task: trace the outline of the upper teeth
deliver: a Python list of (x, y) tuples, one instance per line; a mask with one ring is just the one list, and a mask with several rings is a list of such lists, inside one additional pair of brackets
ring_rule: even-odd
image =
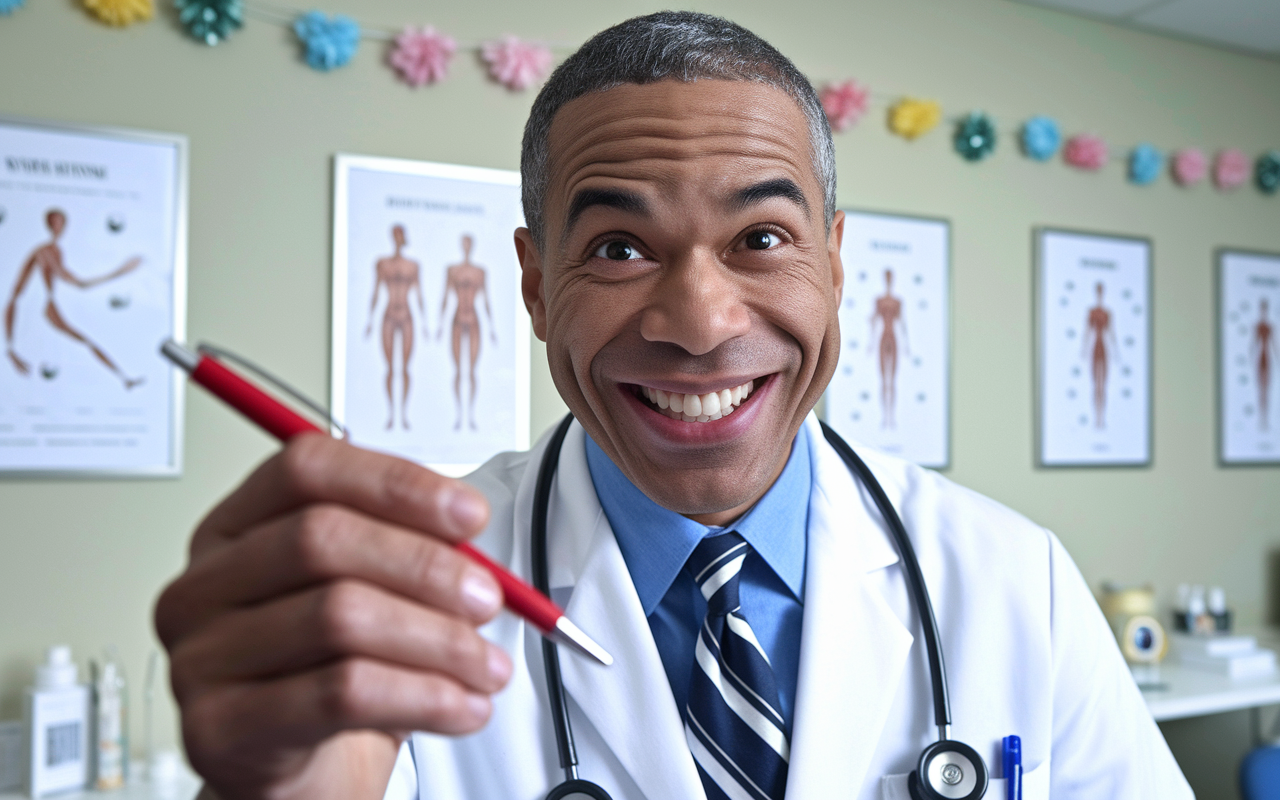
[(670, 393), (660, 389), (641, 386), (642, 393), (649, 401), (656, 405), (664, 415), (687, 422), (705, 422), (717, 420), (732, 413), (753, 391), (754, 381), (749, 381), (743, 385), (704, 394), (690, 394)]

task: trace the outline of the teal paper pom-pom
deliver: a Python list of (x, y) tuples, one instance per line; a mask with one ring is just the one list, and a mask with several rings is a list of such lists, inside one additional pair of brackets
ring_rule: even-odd
[(1260, 191), (1268, 195), (1275, 194), (1280, 186), (1280, 151), (1273, 150), (1264, 154), (1257, 159), (1255, 166), (1255, 182)]
[(0, 16), (7, 16), (16, 10), (20, 8), (25, 4), (25, 0), (0, 0)]
[(1021, 142), (1024, 153), (1030, 158), (1040, 161), (1046, 161), (1054, 156), (1061, 144), (1061, 135), (1057, 123), (1051, 118), (1042, 115), (1031, 118), (1024, 123), (1021, 133)]
[(953, 146), (957, 153), (967, 161), (975, 162), (983, 159), (992, 153), (996, 144), (996, 130), (991, 120), (986, 114), (972, 112), (957, 124), (953, 139)]
[(233, 30), (243, 26), (243, 0), (174, 0), (180, 22), (190, 35), (210, 46), (215, 45), (228, 38)]
[(304, 47), (306, 63), (315, 70), (327, 71), (343, 66), (351, 60), (359, 43), (360, 29), (357, 23), (349, 17), (339, 14), (328, 17), (318, 11), (312, 11), (300, 16), (294, 23), (294, 31)]
[(1137, 185), (1147, 185), (1156, 180), (1162, 169), (1164, 162), (1164, 158), (1161, 152), (1152, 145), (1144, 143), (1136, 146), (1130, 154), (1128, 168), (1128, 177), (1131, 182)]

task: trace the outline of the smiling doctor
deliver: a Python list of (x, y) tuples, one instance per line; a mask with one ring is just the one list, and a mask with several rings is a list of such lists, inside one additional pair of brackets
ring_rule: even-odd
[[(556, 71), (533, 104), (521, 158), (527, 227), (515, 232), (525, 299), (560, 393), (574, 414), (529, 452), (501, 455), (462, 482), (319, 436), (301, 437), (265, 463), (202, 521), (192, 540), (190, 565), (158, 601), (156, 626), (169, 651), (187, 751), (211, 798), (412, 798), (530, 800), (571, 792), (619, 800), (901, 798), (1004, 798), (1001, 738), (1022, 737), (1025, 798), (1181, 798), (1191, 793), (1135, 687), (1085, 583), (1056, 537), (1020, 516), (933, 473), (870, 451), (844, 452), (812, 416), (840, 352), (837, 314), (843, 279), (831, 133), (813, 89), (792, 63), (752, 33), (714, 16), (666, 12), (627, 21), (594, 37)], [(554, 675), (536, 629), (506, 613), (494, 580), (447, 545), (474, 536), (477, 545), (527, 579), (544, 558), (550, 594), (617, 659), (609, 668), (565, 652)], [(579, 782), (566, 785), (560, 756), (567, 727), (575, 739)], [(896, 543), (899, 516), (911, 543)]]

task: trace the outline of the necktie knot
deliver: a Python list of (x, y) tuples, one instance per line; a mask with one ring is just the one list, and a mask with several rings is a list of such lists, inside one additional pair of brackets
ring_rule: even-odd
[(692, 574), (708, 605), (708, 617), (721, 617), (739, 608), (739, 579), (744, 561), (751, 548), (739, 533), (732, 531), (708, 536), (698, 544), (688, 562)]

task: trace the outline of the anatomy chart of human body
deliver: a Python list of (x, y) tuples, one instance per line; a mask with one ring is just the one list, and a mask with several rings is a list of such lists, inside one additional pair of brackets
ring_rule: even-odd
[(1276, 372), (1280, 364), (1280, 335), (1277, 331), (1277, 313), (1280, 309), (1280, 256), (1236, 251), (1223, 251), (1219, 256), (1219, 308), (1218, 312), (1219, 368), (1220, 459), (1225, 463), (1280, 463), (1280, 410), (1277, 405), (1280, 380)]
[(463, 473), (498, 452), (528, 446), (528, 324), (519, 293), (519, 270), (511, 233), (522, 224), (518, 173), (391, 159), (339, 155), (335, 167), (334, 319), (332, 409), (357, 444), (403, 456), (450, 473)]
[(3, 312), (4, 357), (0, 364), (0, 472), (49, 473), (173, 474), (180, 469), (176, 433), (181, 386), (156, 352), (163, 339), (182, 336), (185, 257), (185, 142), (176, 137), (81, 130), (22, 123), (0, 123), (0, 301)]
[(949, 226), (945, 221), (850, 211), (846, 217), (841, 255), (846, 277), (839, 321), (843, 340), (839, 365), (826, 394), (828, 423), (852, 439), (931, 467), (946, 467), (949, 458)]
[(1037, 323), (1038, 335), (1039, 463), (1045, 466), (1140, 465), (1150, 462), (1150, 245), (1145, 240), (1048, 230), (1037, 231)]

